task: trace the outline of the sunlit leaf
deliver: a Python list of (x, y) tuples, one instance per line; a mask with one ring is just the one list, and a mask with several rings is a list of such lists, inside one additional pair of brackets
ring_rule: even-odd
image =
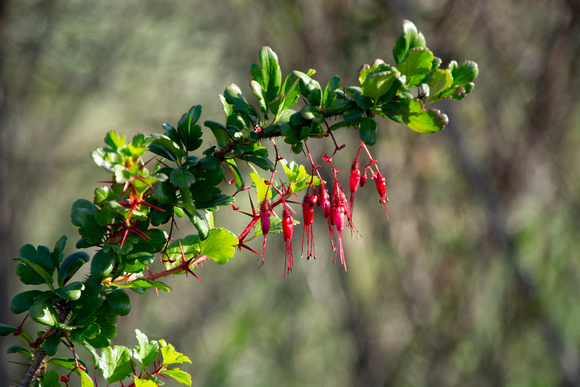
[(200, 242), (201, 254), (210, 258), (220, 264), (226, 263), (229, 259), (233, 257), (235, 253), (235, 248), (238, 244), (238, 239), (231, 231), (221, 228), (213, 228), (209, 233), (207, 239)]

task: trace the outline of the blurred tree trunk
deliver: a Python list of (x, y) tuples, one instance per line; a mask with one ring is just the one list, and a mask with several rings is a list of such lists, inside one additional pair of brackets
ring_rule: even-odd
[[(4, 83), (4, 61), (6, 38), (5, 28), (7, 17), (6, 17), (8, 0), (0, 0), (0, 310), (4, 311), (8, 311), (8, 283), (11, 272), (9, 269), (9, 258), (13, 252), (14, 248), (13, 243), (13, 232), (12, 225), (13, 213), (10, 207), (9, 194), (9, 182), (10, 184), (9, 172), (11, 164), (11, 150), (9, 138), (6, 97), (6, 93)], [(8, 340), (2, 340), (0, 346), (0, 385), (7, 386), (9, 382), (6, 354)]]

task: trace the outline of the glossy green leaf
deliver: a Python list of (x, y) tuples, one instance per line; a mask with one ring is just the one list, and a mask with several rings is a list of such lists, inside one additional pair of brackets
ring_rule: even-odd
[(107, 302), (109, 306), (115, 314), (122, 316), (126, 316), (130, 312), (131, 306), (129, 297), (123, 289), (107, 287), (104, 292)]
[(28, 311), (33, 304), (37, 297), (44, 293), (43, 291), (35, 290), (31, 290), (20, 293), (13, 297), (10, 305), (12, 313), (17, 314), (24, 313), (22, 312)]
[(277, 55), (272, 50), (270, 47), (263, 47), (260, 52), (259, 57), (261, 67), (257, 65), (252, 65), (250, 71), (254, 79), (261, 87), (262, 92), (266, 105), (275, 99), (279, 92), (282, 81), (282, 76)]
[(58, 333), (57, 331), (50, 336), (46, 339), (42, 347), (48, 356), (54, 356), (57, 352), (60, 347), (61, 343), (61, 337)]
[(368, 145), (375, 145), (378, 129), (376, 121), (370, 117), (364, 117), (361, 121), (359, 132), (360, 138)]
[(53, 249), (53, 254), (61, 254), (64, 249), (66, 245), (67, 239), (67, 237), (66, 236), (62, 236), (55, 244), (54, 251)]
[(404, 20), (403, 25), (403, 33), (397, 38), (395, 47), (393, 50), (393, 56), (396, 64), (401, 63), (405, 58), (409, 50), (413, 48), (420, 48), (426, 46), (426, 42), (425, 38), (422, 33), (418, 31), (416, 27), (412, 22), (408, 20)]
[(204, 122), (204, 126), (208, 127), (211, 130), (215, 137), (219, 146), (222, 147), (226, 145), (230, 141), (231, 137), (228, 133), (228, 129), (223, 124), (208, 120)]
[(269, 158), (265, 157), (249, 156), (244, 156), (245, 160), (252, 163), (261, 168), (268, 171), (274, 171), (275, 167), (273, 163)]
[(76, 281), (55, 290), (55, 294), (57, 294), (60, 298), (71, 301), (77, 300), (80, 298), (82, 290), (84, 289), (84, 285), (81, 281)]
[(0, 336), (5, 336), (15, 333), (13, 332), (18, 332), (18, 329), (14, 327), (13, 327), (3, 324), (0, 323)]
[(301, 110), (301, 113), (304, 119), (313, 121), (319, 124), (325, 121), (325, 118), (323, 114), (321, 114), (317, 107), (312, 106), (307, 104), (306, 106), (305, 104)]
[(198, 212), (196, 211), (191, 218), (192, 222), (196, 229), (197, 229), (200, 240), (204, 240), (207, 238), (209, 231), (209, 226), (207, 222), (203, 216)]
[(63, 262), (59, 270), (58, 277), (58, 282), (61, 287), (66, 284), (83, 265), (90, 260), (89, 256), (86, 252), (82, 251), (77, 251), (66, 258)]
[(14, 345), (16, 346), (12, 346), (9, 348), (8, 349), (6, 353), (9, 354), (19, 353), (20, 354), (26, 357), (30, 357), (31, 358), (33, 357), (33, 353), (27, 348), (20, 346)]
[(458, 66), (456, 62), (452, 61), (448, 68), (450, 70), (453, 77), (453, 84), (466, 87), (476, 79), (479, 73), (478, 67), (476, 63), (472, 61), (466, 61), (462, 64)]
[(233, 83), (227, 86), (223, 94), (226, 102), (232, 105), (234, 111), (240, 114), (249, 116), (258, 117), (258, 114), (254, 108), (243, 95), (241, 89)]
[(112, 347), (107, 347), (102, 349), (99, 365), (104, 377), (108, 383), (118, 382), (119, 381), (128, 378), (133, 372), (130, 356), (130, 352), (128, 348), (120, 346), (116, 346)]
[(426, 48), (416, 48), (409, 50), (408, 55), (404, 62), (398, 65), (397, 68), (401, 74), (406, 77), (405, 85), (409, 88), (418, 86), (428, 75), (433, 64), (434, 57), (431, 51)]
[(176, 380), (178, 382), (185, 385), (190, 386), (192, 382), (191, 377), (187, 372), (181, 370), (176, 367), (172, 368), (170, 368), (163, 371), (162, 372), (163, 375), (169, 376)]
[(168, 137), (163, 135), (157, 135), (154, 141), (148, 147), (150, 151), (162, 157), (175, 162), (183, 158), (187, 155), (186, 151), (176, 142)]
[(323, 104), (324, 108), (328, 108), (327, 107), (332, 105), (338, 95), (334, 92), (339, 88), (340, 84), (340, 79), (339, 77), (335, 75), (328, 82), (325, 88), (324, 93), (324, 100)]
[(35, 301), (31, 308), (29, 310), (29, 315), (34, 321), (39, 323), (45, 325), (53, 327), (60, 323), (58, 315), (56, 311), (53, 306), (43, 299), (40, 299)]
[(138, 343), (138, 345), (133, 348), (133, 357), (141, 363), (143, 367), (145, 367), (151, 364), (158, 359), (159, 355), (159, 345), (156, 340), (149, 341), (148, 337), (143, 333), (137, 329), (135, 330)]
[(232, 172), (234, 176), (234, 183), (238, 192), (245, 188), (245, 181), (244, 177), (242, 173), (237, 166), (237, 165), (233, 159), (226, 159), (225, 161)]
[(397, 77), (398, 73), (397, 71), (390, 71), (388, 72), (374, 73), (367, 77), (362, 87), (362, 94), (371, 98), (376, 101), (390, 90)]
[(202, 131), (200, 126), (196, 124), (201, 115), (202, 109), (201, 105), (195, 105), (190, 108), (188, 112), (184, 113), (179, 122), (177, 127), (177, 131), (180, 137), (181, 142), (187, 151), (193, 151), (199, 148), (202, 143)]
[(114, 268), (117, 262), (117, 255), (112, 251), (105, 252), (105, 251), (101, 249), (94, 255), (91, 264), (91, 275), (98, 280), (100, 280), (110, 274)]
[(210, 258), (220, 264), (226, 263), (229, 259), (233, 257), (235, 253), (235, 248), (238, 244), (238, 239), (231, 231), (221, 228), (215, 228), (210, 230), (207, 239), (200, 242), (201, 254)]
[(439, 111), (434, 109), (424, 110), (421, 102), (417, 100), (411, 100), (407, 108), (401, 111), (403, 120), (408, 127), (417, 132), (422, 133), (433, 133), (442, 130), (448, 122), (447, 116)]
[(322, 90), (319, 83), (313, 79), (307, 74), (300, 71), (294, 70), (293, 74), (300, 79), (300, 89), (303, 96), (307, 99), (309, 104), (316, 107), (320, 107), (322, 100)]

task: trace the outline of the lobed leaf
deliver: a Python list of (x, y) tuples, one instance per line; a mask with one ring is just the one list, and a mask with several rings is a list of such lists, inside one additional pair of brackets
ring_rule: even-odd
[(235, 255), (235, 246), (237, 246), (239, 242), (237, 237), (230, 231), (223, 228), (215, 228), (210, 230), (207, 239), (200, 242), (200, 254), (204, 255), (220, 264), (224, 264)]

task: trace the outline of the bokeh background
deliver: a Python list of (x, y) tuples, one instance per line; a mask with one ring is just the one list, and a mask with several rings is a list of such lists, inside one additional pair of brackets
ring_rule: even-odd
[[(379, 141), (372, 149), (387, 177), (390, 221), (386, 219), (373, 187), (363, 189), (355, 206), (355, 223), (364, 237), (344, 240), (349, 272), (333, 263), (325, 222), (318, 222), (315, 231), (318, 260), (298, 259), (300, 226), (294, 244), (296, 263), (293, 274), (283, 278), (283, 245), (271, 237), (265, 266), (259, 269), (254, 255), (243, 252), (224, 266), (208, 264), (199, 271), (203, 284), (191, 278), (168, 278), (174, 293), (133, 298), (133, 313), (119, 320), (118, 344), (133, 347), (135, 327), (154, 339), (164, 338), (190, 357), (193, 364), (183, 367), (199, 386), (580, 386), (580, 151), (579, 55), (580, 51), (580, 3), (576, 0), (265, 0), (161, 1), (0, 0), (0, 322), (16, 325), (20, 321), (8, 311), (10, 299), (21, 290), (14, 276), (15, 263), (10, 260), (24, 243), (52, 246), (63, 233), (69, 236), (68, 254), (78, 237), (68, 218), (73, 200), (91, 197), (97, 181), (107, 179), (106, 173), (93, 165), (88, 152), (100, 146), (106, 131), (160, 133), (162, 122), (175, 122), (193, 103), (205, 106), (202, 119), (223, 120), (217, 95), (232, 81), (249, 94), (250, 64), (257, 62), (259, 47), (269, 44), (279, 55), (284, 75), (295, 69), (315, 68), (321, 84), (337, 73), (345, 84), (355, 84), (359, 66), (379, 58), (392, 63), (391, 51), (404, 19), (411, 19), (427, 38), (428, 47), (447, 64), (451, 60), (475, 60), (481, 71), (474, 90), (464, 101), (438, 104), (451, 120), (444, 132), (422, 136), (390, 121), (381, 121)], [(0, 386), (18, 379), (22, 367), (7, 363), (19, 358), (3, 354), (14, 341), (1, 339)], [(248, 219), (222, 208), (217, 220), (239, 233)], [(350, 145), (341, 153), (345, 171), (355, 154), (356, 132), (345, 132), (340, 139)], [(319, 158), (331, 144), (319, 143), (313, 151)], [(193, 226), (182, 225), (181, 232), (194, 232)]]

